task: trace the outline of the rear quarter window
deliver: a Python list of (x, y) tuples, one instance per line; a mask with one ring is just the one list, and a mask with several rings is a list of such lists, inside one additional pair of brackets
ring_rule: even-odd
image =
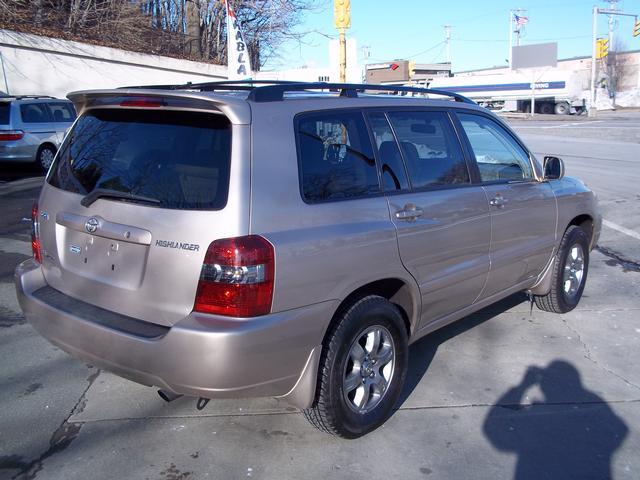
[(67, 102), (53, 102), (48, 104), (49, 108), (51, 112), (54, 122), (63, 122), (70, 123), (74, 121), (76, 117), (76, 113), (74, 108), (72, 104)]
[(308, 203), (314, 203), (350, 199), (372, 195), (381, 192), (370, 138), (361, 112), (327, 112), (301, 115), (297, 119), (298, 156), (302, 197)]
[(231, 151), (231, 125), (227, 118), (221, 115), (193, 112), (114, 109), (91, 110), (80, 117), (63, 144), (48, 177), (48, 182), (57, 188), (85, 195), (99, 188), (156, 199), (160, 207), (178, 209), (222, 209), (226, 204), (228, 194)]
[(11, 104), (8, 102), (0, 102), (0, 125), (8, 125), (10, 122), (10, 110)]

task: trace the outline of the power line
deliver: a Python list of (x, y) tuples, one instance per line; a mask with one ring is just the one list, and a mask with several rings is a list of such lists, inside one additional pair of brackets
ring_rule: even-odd
[(442, 41), (434, 45), (428, 49), (417, 53), (407, 57), (405, 58), (408, 59), (413, 58), (429, 52), (446, 43), (445, 41)]
[[(529, 38), (528, 41), (545, 41), (568, 40), (579, 39), (590, 38), (590, 35), (583, 35), (579, 36), (560, 37), (544, 38)], [(464, 42), (485, 42), (490, 43), (509, 42), (505, 39), (478, 39), (458, 38), (454, 38), (455, 41)]]

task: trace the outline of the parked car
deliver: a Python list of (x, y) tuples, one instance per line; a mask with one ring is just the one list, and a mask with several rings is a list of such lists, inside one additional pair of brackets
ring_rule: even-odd
[(303, 410), (312, 424), (326, 432), (353, 439), (378, 427), (390, 416), (404, 386), (410, 344), (431, 332), (514, 293), (528, 291), (542, 310), (563, 313), (578, 305), (587, 278), (589, 255), (599, 236), (602, 221), (594, 194), (579, 180), (564, 176), (563, 161), (550, 155), (541, 164), (504, 122), (458, 94), (444, 93), (455, 100), (372, 94), (375, 90), (408, 91), (431, 95), (428, 90), (359, 85), (287, 83), (266, 85), (219, 83), (82, 92), (69, 94), (81, 115), (57, 155), (33, 212), (33, 257), (17, 267), (15, 279), (19, 300), (28, 321), (46, 338), (76, 357), (140, 383), (159, 387), (168, 401), (182, 394), (206, 398), (266, 396), (280, 397)]
[(52, 163), (56, 152), (62, 142), (65, 133), (76, 119), (76, 114), (73, 104), (68, 100), (45, 96), (1, 96), (0, 101), (0, 162), (35, 162), (45, 173)]

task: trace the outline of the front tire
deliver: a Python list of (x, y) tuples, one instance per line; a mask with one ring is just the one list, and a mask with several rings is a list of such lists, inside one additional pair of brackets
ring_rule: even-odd
[(553, 275), (551, 290), (547, 295), (535, 297), (536, 306), (542, 310), (555, 313), (566, 313), (572, 310), (578, 305), (584, 289), (587, 277), (589, 262), (589, 237), (583, 229), (574, 225), (567, 229), (562, 239), (559, 250), (554, 259), (552, 275)]
[(316, 398), (313, 406), (304, 411), (306, 418), (317, 428), (327, 433), (350, 439), (360, 437), (382, 425), (389, 417), (401, 393), (406, 375), (408, 360), (408, 339), (403, 317), (398, 307), (382, 297), (372, 295), (360, 299), (342, 314), (325, 343), (320, 363)]

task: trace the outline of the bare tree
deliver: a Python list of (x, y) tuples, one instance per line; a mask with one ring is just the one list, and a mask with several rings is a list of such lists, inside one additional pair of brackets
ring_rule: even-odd
[(628, 60), (623, 52), (626, 50), (626, 46), (625, 42), (617, 38), (614, 44), (614, 48), (609, 51), (609, 53), (605, 59), (605, 72), (607, 85), (610, 97), (615, 105), (615, 101), (617, 92), (624, 88), (624, 84), (630, 73), (628, 65), (627, 66)]
[[(227, 62), (225, 7), (221, 0), (0, 0), (0, 28), (15, 30), (72, 39), (137, 51), (201, 60), (221, 64)], [(252, 66), (256, 70), (274, 56), (283, 42), (292, 39), (300, 39), (305, 35), (295, 31), (306, 12), (316, 8), (318, 0), (228, 0), (235, 12), (246, 39)]]

